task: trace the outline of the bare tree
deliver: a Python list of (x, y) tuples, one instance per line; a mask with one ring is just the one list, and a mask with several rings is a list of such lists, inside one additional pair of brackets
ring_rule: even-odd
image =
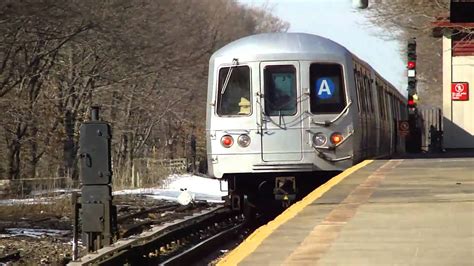
[[(38, 144), (40, 136), (51, 134), (47, 127), (43, 128), (40, 122), (43, 118), (45, 107), (42, 103), (42, 92), (45, 84), (58, 57), (58, 53), (64, 45), (77, 35), (87, 29), (87, 25), (81, 25), (71, 28), (66, 27), (62, 22), (66, 18), (57, 15), (63, 11), (56, 8), (53, 1), (44, 1), (39, 2), (31, 1), (14, 2), (10, 1), (2, 3), (4, 12), (2, 14), (3, 32), (0, 44), (0, 50), (3, 60), (0, 79), (0, 96), (5, 109), (10, 116), (6, 116), (2, 124), (3, 133), (5, 140), (7, 152), (7, 172), (9, 178), (19, 178), (21, 165), (20, 161), (23, 157), (27, 158), (24, 168), (28, 170), (27, 175), (34, 177), (36, 173), (36, 167), (43, 153)], [(22, 150), (30, 154), (22, 156)]]
[(196, 134), (203, 148), (208, 59), (214, 51), (229, 42), (246, 35), (261, 32), (286, 30), (289, 25), (264, 10), (245, 7), (232, 0), (113, 0), (109, 1), (79, 0), (56, 1), (52, 0), (27, 0), (21, 1), (5, 0), (0, 5), (0, 107), (3, 112), (0, 118), (0, 177), (15, 179), (25, 176), (66, 175), (77, 177), (78, 130), (81, 123), (87, 119), (88, 109), (95, 103), (104, 107), (103, 118), (111, 122), (113, 127), (114, 172), (129, 176), (135, 159), (149, 156), (153, 153), (158, 157), (169, 158), (185, 156), (190, 134)]

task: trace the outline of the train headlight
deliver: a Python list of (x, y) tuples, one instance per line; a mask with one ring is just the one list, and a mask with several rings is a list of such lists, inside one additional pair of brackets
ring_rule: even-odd
[(343, 137), (341, 133), (336, 132), (332, 134), (330, 138), (332, 144), (336, 145), (342, 142), (343, 141)]
[(243, 147), (247, 147), (249, 146), (251, 142), (251, 138), (247, 135), (245, 134), (243, 134), (239, 136), (237, 141), (239, 145), (239, 146)]
[(233, 145), (234, 141), (232, 136), (228, 135), (224, 135), (221, 139), (221, 143), (225, 148), (229, 148)]
[(315, 133), (317, 134), (313, 135), (313, 145), (316, 146), (321, 146), (325, 145), (327, 141), (327, 137), (322, 133)]

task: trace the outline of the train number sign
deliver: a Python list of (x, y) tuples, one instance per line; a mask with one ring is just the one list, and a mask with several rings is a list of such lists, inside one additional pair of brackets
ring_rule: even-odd
[(451, 93), (452, 97), (451, 97), (453, 101), (468, 101), (469, 99), (469, 83), (465, 82), (455, 82), (453, 83), (452, 84), (452, 88)]

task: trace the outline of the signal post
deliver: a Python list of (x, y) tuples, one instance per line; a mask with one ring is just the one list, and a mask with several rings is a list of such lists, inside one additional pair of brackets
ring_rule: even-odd
[(116, 209), (112, 202), (112, 190), (111, 186), (112, 180), (111, 149), (111, 129), (109, 124), (99, 119), (99, 107), (91, 107), (91, 120), (83, 123), (80, 129), (80, 153), (81, 185), (81, 196), (73, 195), (74, 213), (74, 231), (73, 260), (77, 259), (77, 241), (79, 228), (79, 224), (81, 224), (83, 244), (87, 247), (87, 252), (93, 252), (105, 246), (111, 245), (115, 237), (117, 230), (117, 218)]
[(414, 153), (421, 152), (422, 135), (421, 132), (420, 118), (417, 106), (418, 98), (417, 90), (416, 65), (417, 54), (416, 53), (416, 38), (411, 38), (413, 39), (408, 40), (407, 51), (407, 69), (408, 85), (407, 89), (408, 95), (408, 100), (407, 104), (408, 108), (408, 119), (409, 131), (406, 137), (406, 151)]

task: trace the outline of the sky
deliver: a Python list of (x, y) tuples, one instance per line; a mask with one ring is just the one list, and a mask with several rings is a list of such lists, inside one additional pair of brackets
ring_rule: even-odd
[(406, 77), (404, 76), (405, 66), (399, 54), (401, 47), (399, 42), (387, 37), (386, 32), (382, 29), (378, 28), (370, 23), (366, 16), (367, 10), (356, 9), (352, 7), (352, 0), (238, 0), (243, 4), (260, 6), (266, 3), (271, 9), (273, 14), (290, 23), (289, 32), (301, 32), (319, 35), (330, 39), (339, 43), (363, 60), (370, 64), (374, 69), (404, 94)]

